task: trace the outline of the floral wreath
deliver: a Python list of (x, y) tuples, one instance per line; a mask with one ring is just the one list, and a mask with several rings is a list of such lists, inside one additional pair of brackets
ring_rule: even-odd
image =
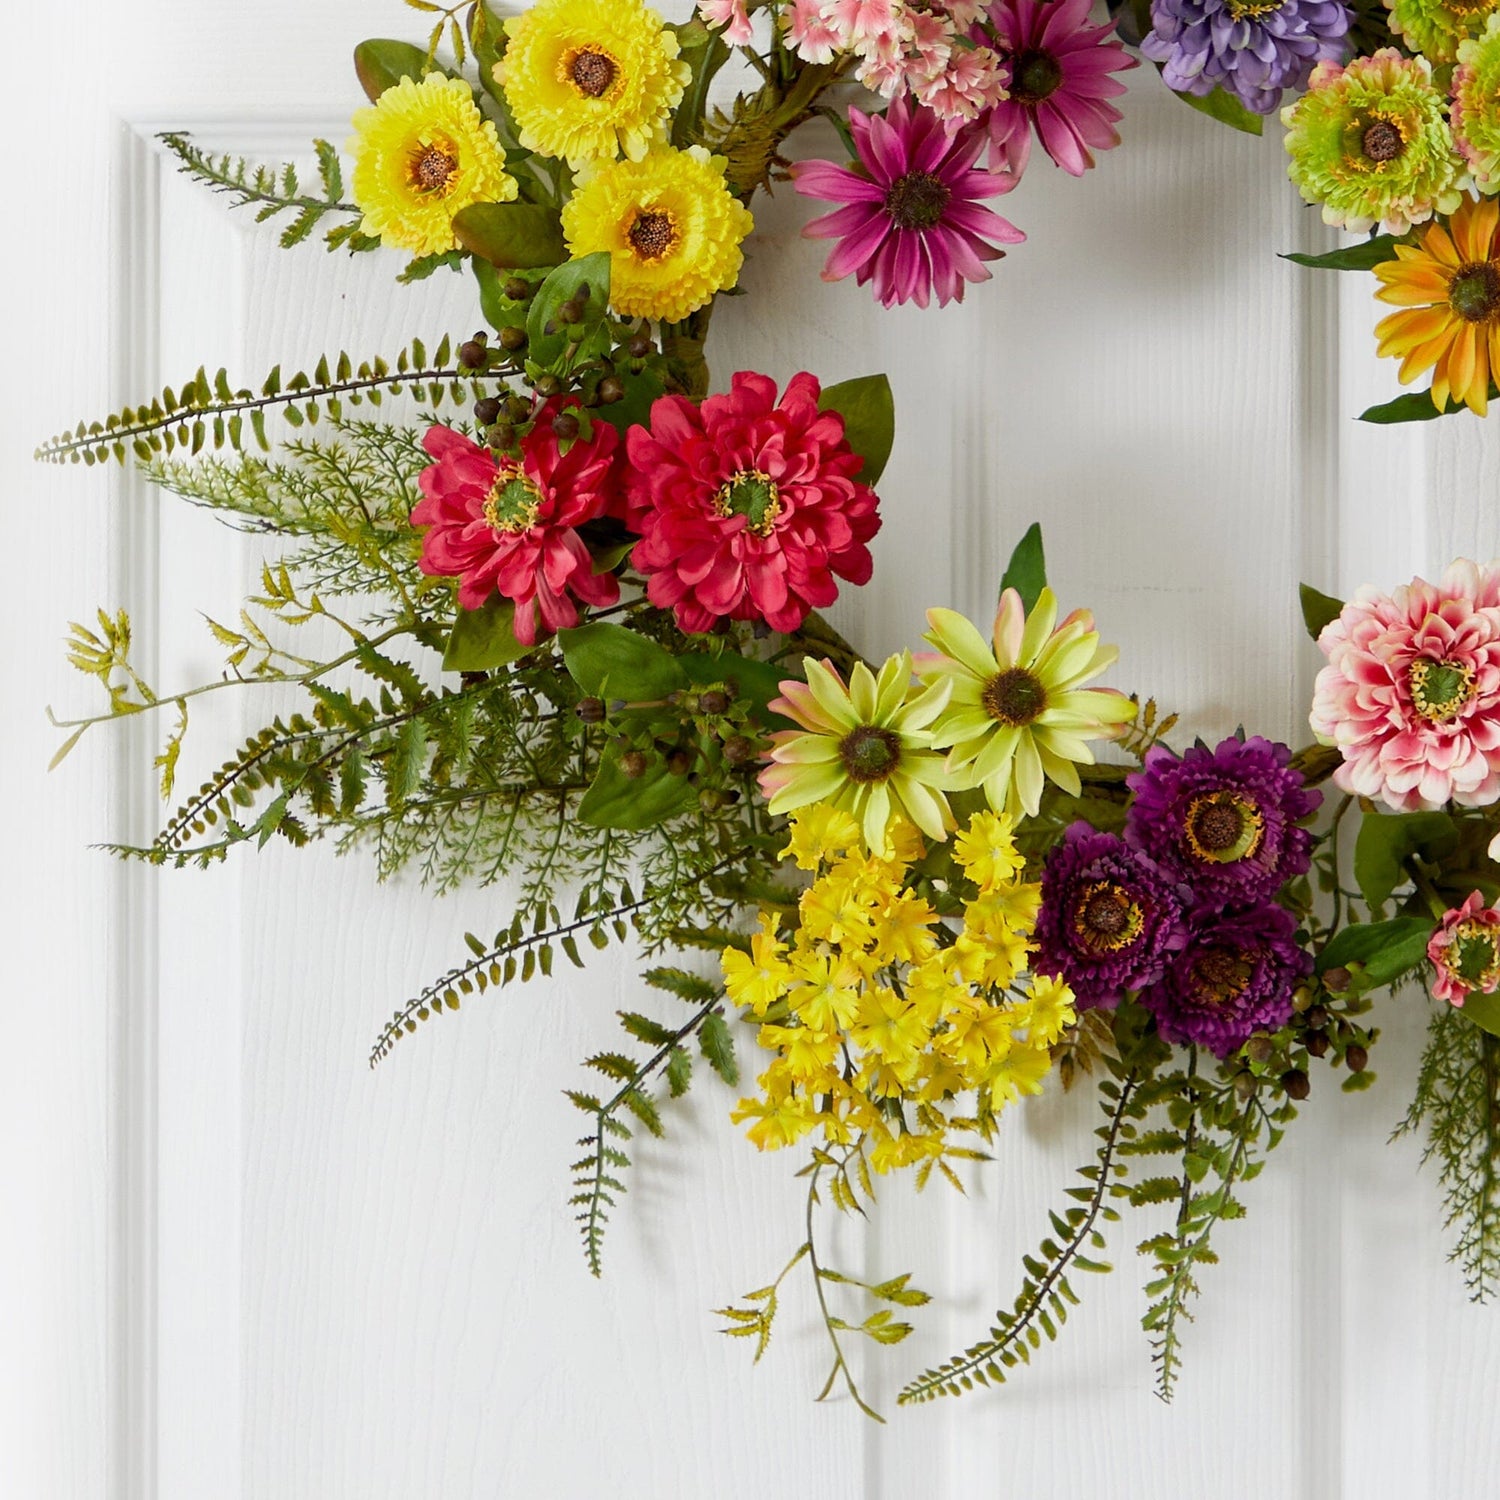
[[(904, 1403), (1000, 1382), (1062, 1324), (1122, 1207), (1173, 1211), (1143, 1247), (1157, 1388), (1171, 1396), (1187, 1311), (1213, 1244), (1325, 1065), (1368, 1088), (1377, 996), (1420, 977), (1437, 1003), (1407, 1129), (1426, 1128), (1470, 1292), (1490, 1295), (1500, 1259), (1500, 562), (1341, 601), (1303, 586), (1304, 618), (1323, 656), (1304, 750), (1245, 733), (1173, 749), (1175, 718), (1097, 681), (1117, 660), (1085, 609), (1061, 616), (1035, 525), (1010, 557), (992, 630), (933, 607), (922, 651), (868, 663), (819, 613), (868, 578), (895, 415), (888, 382), (740, 373), (711, 395), (704, 346), (716, 297), (735, 290), (755, 195), (780, 181), (832, 207), (804, 227), (833, 243), (823, 276), (868, 284), (882, 305), (958, 301), (1023, 234), (989, 205), (1021, 182), (1032, 142), (1075, 177), (1116, 144), (1126, 34), (1186, 102), (1243, 130), (1280, 110), (1294, 185), (1331, 223), (1372, 237), (1305, 263), (1376, 272), (1379, 350), (1431, 385), (1365, 414), (1381, 422), (1487, 409), (1500, 339), (1500, 11), (1433, 0), (1351, 8), (1335, 0), (1137, 0), (1100, 25), (1080, 0), (703, 0), (696, 20), (671, 26), (640, 0), (543, 0), (503, 23), (486, 4), (423, 4), (440, 15), (428, 43), (363, 42), (349, 194), (338, 151), (317, 141), (319, 187), (163, 136), (186, 172), (270, 217), (289, 212), (288, 248), (324, 224), (329, 248), (406, 251), (405, 281), (452, 269), (472, 275), (485, 330), (357, 365), (345, 354), (249, 391), (207, 374), (45, 444), (44, 459), (137, 461), (154, 483), (287, 545), (234, 627), (213, 623), (226, 674), (192, 689), (154, 689), (132, 667), (124, 611), (73, 628), (69, 660), (108, 690), (108, 711), (68, 722), (59, 761), (94, 724), (171, 708), (176, 720), (156, 765), (169, 804), (193, 698), (261, 683), (300, 695), (173, 809), (153, 843), (116, 851), (158, 865), (203, 866), (274, 838), (373, 849), (382, 875), (415, 866), (436, 890), (507, 878), (520, 892), (512, 920), (395, 1012), (372, 1047), (372, 1066), (430, 1017), (633, 937), (669, 1014), (621, 1013), (624, 1041), (585, 1060), (597, 1081), (567, 1094), (588, 1122), (570, 1200), (595, 1275), (638, 1131), (661, 1134), (699, 1059), (742, 1096), (729, 1114), (757, 1147), (807, 1153), (808, 1234), (774, 1281), (721, 1310), (726, 1332), (765, 1350), (786, 1276), (811, 1273), (839, 1382), (859, 1405), (849, 1341), (899, 1344), (927, 1296), (902, 1273), (874, 1283), (827, 1265), (812, 1208), (864, 1211), (883, 1173), (961, 1181), (1010, 1104), (1091, 1077), (1105, 1121), (1007, 1307), (973, 1344), (904, 1387)], [(786, 138), (814, 119), (835, 127), (850, 160), (788, 160)], [(338, 637), (333, 652), (280, 641), (303, 626)], [(730, 97), (714, 85), (736, 56), (749, 83)], [(400, 395), (433, 418), (367, 412)]]

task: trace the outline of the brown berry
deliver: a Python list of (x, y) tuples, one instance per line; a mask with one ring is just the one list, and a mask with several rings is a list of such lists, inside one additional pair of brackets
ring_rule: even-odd
[(561, 411), (556, 414), (552, 421), (552, 430), (559, 439), (567, 441), (577, 437), (580, 431), (580, 424), (576, 415), (569, 411)]
[(502, 288), (503, 293), (506, 298), (513, 301), (520, 301), (528, 299), (531, 295), (533, 290), (532, 284), (523, 278), (517, 277), (509, 277), (505, 282)]
[(1281, 1076), (1281, 1087), (1291, 1099), (1299, 1101), (1304, 1100), (1310, 1095), (1311, 1088), (1310, 1081), (1306, 1073), (1299, 1069), (1293, 1069)]
[(538, 395), (547, 398), (559, 394), (562, 389), (562, 384), (558, 377), (550, 373), (544, 373), (535, 381), (535, 389)]
[(667, 757), (666, 766), (669, 774), (676, 776), (686, 775), (691, 769), (693, 764), (693, 756), (689, 751), (680, 748), (672, 751)]
[(1369, 1059), (1367, 1048), (1356, 1044), (1348, 1047), (1345, 1053), (1345, 1061), (1350, 1073), (1361, 1073), (1367, 1068)]
[(514, 325), (509, 325), (501, 330), (499, 338), (502, 348), (509, 352), (518, 352), (526, 347), (528, 340), (527, 334), (524, 328)]
[(498, 398), (488, 397), (475, 402), (474, 415), (476, 420), (481, 426), (488, 427), (498, 421), (501, 413), (501, 403)]
[(644, 359), (650, 355), (654, 346), (649, 336), (643, 333), (638, 333), (630, 340), (627, 346), (627, 352), (633, 359)]
[(488, 358), (488, 352), (485, 343), (476, 338), (465, 342), (458, 347), (458, 361), (464, 368), (473, 370), (483, 368)]
[(617, 376), (611, 375), (601, 380), (597, 389), (597, 396), (600, 404), (605, 405), (613, 404), (624, 398), (625, 393), (625, 385)]
[(1306, 1041), (1307, 1050), (1312, 1056), (1320, 1058), (1326, 1055), (1330, 1046), (1330, 1041), (1326, 1033), (1318, 1032), (1309, 1036)]
[(1326, 1008), (1320, 1005), (1314, 1005), (1306, 1011), (1305, 1016), (1308, 1026), (1315, 1029), (1322, 1029), (1328, 1024), (1329, 1014)]
[(1337, 966), (1326, 971), (1321, 978), (1326, 989), (1334, 993), (1340, 993), (1348, 988), (1352, 980), (1352, 976), (1349, 970), (1342, 966)]
[(648, 759), (642, 751), (632, 750), (624, 753), (619, 759), (619, 767), (623, 775), (628, 779), (638, 779), (645, 775), (648, 768)]
[(575, 707), (575, 713), (582, 722), (589, 724), (596, 724), (602, 721), (606, 716), (606, 706), (601, 698), (595, 697), (583, 697)]
[(703, 713), (711, 715), (720, 715), (727, 711), (730, 704), (730, 699), (726, 693), (718, 689), (709, 689), (702, 694), (699, 699), (699, 707)]
[(531, 403), (522, 397), (513, 395), (507, 398), (504, 405), (505, 412), (508, 420), (518, 424), (527, 420), (531, 413)]
[(583, 305), (576, 299), (569, 299), (560, 305), (556, 314), (556, 320), (565, 325), (577, 324), (581, 321), (584, 314)]
[(1262, 1032), (1251, 1037), (1246, 1044), (1245, 1049), (1246, 1055), (1254, 1062), (1263, 1065), (1269, 1061), (1274, 1051), (1274, 1045), (1269, 1036)]
[(739, 766), (749, 761), (755, 755), (755, 747), (750, 739), (742, 735), (735, 735), (723, 743), (723, 758), (730, 766)]
[(513, 447), (517, 439), (517, 434), (514, 426), (507, 422), (500, 422), (490, 428), (488, 435), (488, 441), (492, 448), (501, 450)]

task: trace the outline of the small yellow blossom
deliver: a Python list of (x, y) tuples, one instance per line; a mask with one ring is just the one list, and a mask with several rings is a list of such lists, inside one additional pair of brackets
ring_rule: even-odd
[(1007, 882), (1022, 872), (1026, 861), (1014, 843), (1014, 818), (1004, 813), (982, 812), (974, 816), (967, 827), (956, 836), (953, 856), (982, 890)]
[(815, 870), (828, 858), (857, 849), (861, 843), (859, 826), (849, 812), (826, 803), (817, 803), (794, 812), (789, 819), (789, 843), (780, 852), (783, 858), (791, 856), (800, 870)]

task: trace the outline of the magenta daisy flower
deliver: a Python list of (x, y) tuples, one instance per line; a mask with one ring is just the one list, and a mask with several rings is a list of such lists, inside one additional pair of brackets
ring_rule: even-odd
[(984, 264), (1005, 254), (995, 242), (1015, 245), (1025, 234), (979, 201), (1009, 191), (1015, 179), (974, 166), (986, 142), (981, 121), (949, 132), (935, 114), (902, 98), (892, 103), (884, 117), (850, 108), (849, 121), (859, 160), (847, 166), (820, 160), (797, 163), (790, 169), (798, 193), (847, 205), (806, 225), (805, 236), (839, 240), (825, 266), (822, 279), (832, 282), (853, 273), (861, 286), (873, 280), (875, 295), (884, 306), (913, 301), (925, 309), (934, 290), (940, 305), (963, 300), (965, 282), (985, 281), (992, 275)]
[(992, 166), (1020, 176), (1028, 161), (1033, 128), (1053, 162), (1074, 176), (1095, 165), (1090, 148), (1107, 149), (1120, 143), (1115, 126), (1121, 112), (1106, 101), (1125, 92), (1125, 85), (1112, 75), (1138, 65), (1113, 35), (1114, 21), (1096, 26), (1089, 24), (1090, 0), (995, 0), (988, 11), (991, 43), (1009, 65), (1009, 98), (993, 106), (988, 116)]

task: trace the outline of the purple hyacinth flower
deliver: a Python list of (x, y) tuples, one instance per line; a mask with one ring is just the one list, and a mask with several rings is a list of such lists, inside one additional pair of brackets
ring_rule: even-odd
[(1186, 893), (1148, 856), (1131, 848), (1117, 835), (1098, 832), (1085, 823), (1077, 821), (1048, 855), (1041, 881), (1041, 908), (1035, 935), (1037, 951), (1031, 963), (1034, 973), (1061, 975), (1074, 991), (1079, 1009), (1116, 1006), (1126, 992), (1150, 983), (1160, 977), (1168, 954), (1187, 940), (1183, 914)]
[(1336, 0), (1177, 0), (1151, 0), (1152, 31), (1139, 43), (1142, 54), (1163, 65), (1163, 80), (1173, 91), (1202, 96), (1218, 85), (1239, 99), (1249, 110), (1264, 115), (1275, 112), (1285, 89), (1302, 90), (1318, 61), (1343, 61), (1352, 12)]
[(1148, 752), (1143, 770), (1126, 779), (1135, 796), (1124, 830), (1124, 839), (1191, 887), (1195, 907), (1249, 906), (1269, 899), (1288, 881), (1309, 869), (1312, 834), (1298, 824), (1321, 805), (1322, 793), (1306, 787), (1302, 775), (1290, 767), (1290, 748), (1258, 736), (1242, 740), (1232, 735), (1212, 750), (1200, 742), (1180, 758), (1161, 745)]
[(1161, 979), (1141, 992), (1141, 1001), (1155, 1017), (1162, 1036), (1170, 1042), (1201, 1045), (1220, 1058), (1239, 1048), (1256, 1030), (1278, 1030), (1293, 1013), (1293, 989), (1312, 969), (1312, 960), (1295, 939), (1295, 918), (1282, 907), (1267, 904), (1243, 913), (1213, 917), (1192, 932), (1187, 945), (1169, 956)]

